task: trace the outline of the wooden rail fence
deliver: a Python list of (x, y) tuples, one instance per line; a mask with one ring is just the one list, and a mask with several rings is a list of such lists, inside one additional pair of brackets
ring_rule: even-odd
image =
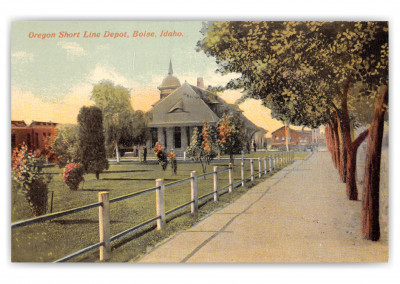
[[(256, 177), (261, 178), (277, 171), (278, 167), (282, 167), (294, 160), (294, 152), (281, 152), (269, 157), (256, 159), (250, 158), (238, 158), (233, 160), (237, 161), (241, 161), (241, 177), (239, 182), (233, 183), (233, 166), (231, 162), (226, 169), (219, 170), (215, 165), (212, 172), (197, 176), (196, 171), (191, 172), (190, 177), (185, 179), (165, 184), (163, 179), (156, 179), (155, 183), (155, 187), (142, 190), (141, 191), (110, 199), (108, 192), (98, 192), (98, 202), (84, 206), (64, 211), (53, 213), (30, 219), (16, 222), (11, 224), (11, 230), (51, 220), (95, 208), (99, 207), (99, 242), (56, 260), (53, 262), (64, 262), (73, 258), (84, 254), (99, 248), (100, 256), (100, 261), (107, 261), (111, 256), (111, 243), (144, 228), (152, 225), (156, 225), (157, 230), (162, 230), (165, 226), (167, 217), (190, 206), (191, 213), (194, 214), (198, 211), (199, 203), (206, 202), (211, 199), (217, 202), (220, 195), (227, 192), (231, 193), (235, 187), (241, 186), (244, 187), (246, 182), (253, 181)], [(156, 216), (140, 224), (119, 233), (113, 236), (110, 235), (110, 204), (118, 202), (153, 192), (156, 192)], [(164, 204), (164, 191), (169, 188), (190, 182), (191, 200), (188, 202), (168, 211), (165, 211)], [(199, 178), (213, 176), (213, 192), (198, 197), (197, 182)], [(218, 189), (218, 174), (228, 172), (228, 185), (222, 188)], [(250, 164), (250, 176), (245, 178), (244, 164), (247, 160)], [(255, 175), (254, 164), (254, 160), (258, 161), (258, 173)], [(262, 163), (264, 167), (262, 170)]]

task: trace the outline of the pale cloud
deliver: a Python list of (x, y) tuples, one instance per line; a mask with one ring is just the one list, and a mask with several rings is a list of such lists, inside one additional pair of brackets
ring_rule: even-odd
[(29, 62), (33, 61), (34, 55), (32, 53), (28, 53), (25, 51), (19, 51), (17, 52), (13, 52), (11, 56), (13, 61), (24, 62)]
[(76, 42), (58, 42), (57, 45), (66, 50), (68, 55), (72, 57), (77, 57), (84, 56), (88, 53)]
[(132, 82), (124, 76), (116, 72), (113, 68), (101, 65), (96, 65), (95, 69), (89, 73), (88, 78), (88, 82), (92, 84), (96, 84), (99, 82), (103, 80), (109, 80), (113, 82), (117, 85), (121, 85), (128, 88), (132, 88)]

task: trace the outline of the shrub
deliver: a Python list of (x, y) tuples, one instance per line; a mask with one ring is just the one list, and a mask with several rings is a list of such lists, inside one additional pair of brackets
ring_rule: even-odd
[(162, 147), (162, 144), (159, 142), (157, 142), (154, 148), (154, 151), (157, 159), (162, 168), (163, 171), (165, 171), (167, 167), (168, 163), (168, 161), (167, 156)]
[(45, 214), (47, 210), (48, 192), (48, 184), (50, 181), (50, 176), (41, 174), (43, 161), (39, 159), (30, 152), (24, 143), (19, 150), (17, 147), (12, 154), (12, 178), (19, 184), (20, 188), (26, 199), (34, 216), (39, 216)]
[(63, 174), (63, 182), (72, 190), (78, 190), (79, 185), (83, 180), (84, 182), (83, 174), (84, 176), (84, 169), (82, 164), (78, 163), (68, 163), (64, 169)]
[(176, 175), (177, 173), (177, 164), (176, 155), (174, 154), (172, 149), (171, 149), (168, 155), (168, 158), (171, 165), (172, 172)]

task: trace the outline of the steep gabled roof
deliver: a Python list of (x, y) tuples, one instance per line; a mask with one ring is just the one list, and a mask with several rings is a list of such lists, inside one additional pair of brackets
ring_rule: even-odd
[(216, 123), (219, 119), (217, 115), (213, 112), (196, 91), (187, 83), (185, 83), (169, 95), (155, 104), (150, 111), (152, 114), (152, 120), (149, 124), (150, 127), (161, 126), (186, 125), (197, 125), (201, 124), (205, 121), (212, 123)]
[(22, 121), (11, 121), (11, 125), (15, 127), (25, 127), (28, 125), (23, 121), (25, 120), (20, 120)]

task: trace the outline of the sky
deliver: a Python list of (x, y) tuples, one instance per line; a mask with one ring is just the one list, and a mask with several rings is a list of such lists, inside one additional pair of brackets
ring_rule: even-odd
[[(200, 31), (204, 24), (200, 21), (175, 22), (171, 21), (144, 21), (140, 22), (116, 21), (67, 21), (40, 21), (32, 22), (16, 21), (11, 24), (11, 120), (24, 120), (28, 123), (33, 120), (40, 121), (51, 121), (61, 123), (75, 123), (80, 108), (84, 105), (93, 105), (90, 96), (93, 85), (103, 80), (110, 80), (130, 89), (133, 108), (147, 111), (159, 98), (159, 92), (157, 88), (168, 73), (169, 61), (172, 61), (174, 74), (182, 84), (186, 81), (196, 86), (197, 77), (203, 77), (205, 86), (214, 86), (223, 85), (239, 74), (222, 75), (216, 73), (217, 65), (213, 57), (208, 57), (202, 52), (196, 52), (196, 44), (202, 37)], [(271, 118), (270, 111), (255, 100), (249, 100), (239, 106), (248, 118), (258, 125), (271, 132), (282, 126), (280, 122)], [(226, 91), (220, 97), (233, 104), (241, 95), (239, 91)], [(169, 37), (160, 36), (166, 32), (176, 36)], [(148, 35), (144, 37), (134, 37), (135, 33)]]

